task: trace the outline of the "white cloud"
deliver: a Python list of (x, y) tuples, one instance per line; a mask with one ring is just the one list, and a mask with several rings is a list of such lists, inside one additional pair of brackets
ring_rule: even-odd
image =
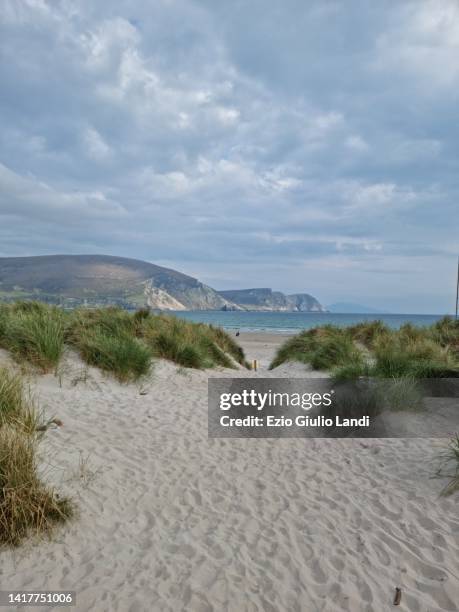
[(365, 140), (361, 136), (357, 135), (351, 135), (346, 138), (345, 143), (346, 147), (352, 150), (360, 153), (368, 151), (369, 147)]
[(176, 265), (192, 273), (229, 278), (248, 278), (287, 290), (299, 290), (298, 269), (307, 270), (306, 283), (326, 289), (343, 280), (336, 270), (355, 269), (354, 287), (374, 283), (363, 265), (391, 252), (407, 269), (421, 247), (430, 249), (439, 277), (459, 235), (457, 215), (457, 113), (459, 5), (454, 1), (409, 0), (402, 3), (329, 3), (292, 0), (227, 4), (196, 0), (145, 2), (115, 0), (109, 3), (6, 0), (0, 19), (0, 37), (2, 97), (0, 104), (0, 242), (17, 255), (27, 249), (50, 252), (49, 235), (59, 235), (59, 250), (116, 252)]
[(459, 42), (459, 3), (455, 0), (421, 0), (402, 4), (400, 12), (395, 13), (392, 27), (379, 35), (377, 43), (377, 54), (374, 66), (381, 70), (401, 73), (416, 80), (423, 89), (438, 93), (438, 88), (449, 89), (457, 87), (459, 80), (459, 65), (457, 61)]
[(21, 176), (11, 170), (4, 165), (0, 163), (0, 213), (23, 218), (28, 222), (32, 219), (48, 220), (51, 224), (64, 225), (71, 222), (82, 226), (90, 220), (111, 220), (122, 217), (126, 214), (122, 206), (117, 202), (109, 199), (104, 192), (99, 190), (89, 191), (60, 191), (32, 176)]
[(110, 147), (104, 140), (98, 131), (91, 127), (87, 127), (83, 133), (83, 142), (88, 156), (95, 161), (103, 161), (110, 157), (112, 152)]

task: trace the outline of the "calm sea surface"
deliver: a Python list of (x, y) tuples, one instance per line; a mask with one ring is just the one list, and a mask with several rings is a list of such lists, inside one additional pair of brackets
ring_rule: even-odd
[(398, 328), (403, 324), (409, 322), (418, 326), (425, 326), (430, 325), (442, 317), (439, 315), (428, 315), (406, 314), (402, 315), (392, 314), (347, 314), (325, 313), (279, 312), (212, 311), (178, 311), (171, 313), (178, 317), (194, 321), (208, 323), (228, 329), (239, 329), (243, 331), (268, 331), (276, 333), (295, 333), (299, 330), (329, 323), (341, 326), (346, 326), (363, 321), (380, 320), (393, 328)]

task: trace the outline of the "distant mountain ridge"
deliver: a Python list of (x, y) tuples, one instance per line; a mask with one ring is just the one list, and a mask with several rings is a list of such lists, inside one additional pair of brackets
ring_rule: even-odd
[(147, 306), (167, 310), (220, 309), (226, 308), (237, 309), (236, 305), (229, 303), (214, 290), (195, 279), (179, 272), (140, 260), (104, 255), (53, 255), (46, 256), (7, 258), (0, 258), (0, 297), (13, 299), (26, 298), (34, 298), (69, 306), (83, 304), (91, 305), (102, 304), (116, 304), (126, 307)]
[(324, 308), (318, 301), (318, 300), (309, 294), (295, 294), (287, 295), (278, 291), (274, 291), (270, 288), (255, 288), (251, 289), (218, 291), (222, 297), (243, 307), (248, 310), (265, 311), (290, 311), (313, 312), (325, 312)]
[(297, 294), (289, 296), (267, 289), (259, 289), (218, 292), (195, 278), (171, 269), (140, 260), (106, 255), (50, 255), (26, 257), (0, 257), (0, 300), (9, 301), (20, 299), (37, 299), (69, 307), (81, 305), (119, 305), (126, 308), (137, 308), (143, 306), (164, 310), (289, 310), (322, 312), (323, 308), (316, 299), (308, 294)]

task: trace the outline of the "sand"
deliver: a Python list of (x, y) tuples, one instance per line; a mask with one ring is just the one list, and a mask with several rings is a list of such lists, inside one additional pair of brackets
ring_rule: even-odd
[(259, 359), (259, 372), (221, 370), (208, 372), (187, 371), (163, 361), (157, 363), (151, 379), (141, 385), (121, 385), (69, 354), (59, 378), (52, 375), (31, 377), (31, 389), (48, 415), (61, 418), (65, 426), (48, 432), (42, 450), (45, 476), (75, 498), (80, 513), (72, 522), (56, 531), (51, 540), (29, 543), (19, 549), (0, 553), (1, 589), (76, 590), (76, 610), (102, 612), (181, 611), (280, 612), (380, 612), (391, 609), (396, 586), (402, 589), (401, 611), (432, 612), (457, 609), (459, 598), (459, 535), (458, 496), (438, 497), (446, 480), (432, 478), (444, 440), (233, 440), (207, 439), (207, 381), (209, 376), (304, 376), (307, 370), (298, 364), (284, 365), (272, 372), (265, 370), (282, 335), (240, 334), (249, 359)]

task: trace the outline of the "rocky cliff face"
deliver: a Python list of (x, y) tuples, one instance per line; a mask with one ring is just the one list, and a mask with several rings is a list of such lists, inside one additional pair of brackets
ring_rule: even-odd
[(268, 288), (256, 288), (252, 289), (220, 291), (219, 294), (226, 299), (239, 305), (246, 310), (263, 311), (291, 311), (314, 312), (325, 312), (323, 306), (312, 296), (308, 294), (300, 294), (286, 295)]
[(308, 312), (326, 312), (326, 310), (318, 301), (318, 300), (309, 294), (293, 294), (287, 296), (295, 311)]

